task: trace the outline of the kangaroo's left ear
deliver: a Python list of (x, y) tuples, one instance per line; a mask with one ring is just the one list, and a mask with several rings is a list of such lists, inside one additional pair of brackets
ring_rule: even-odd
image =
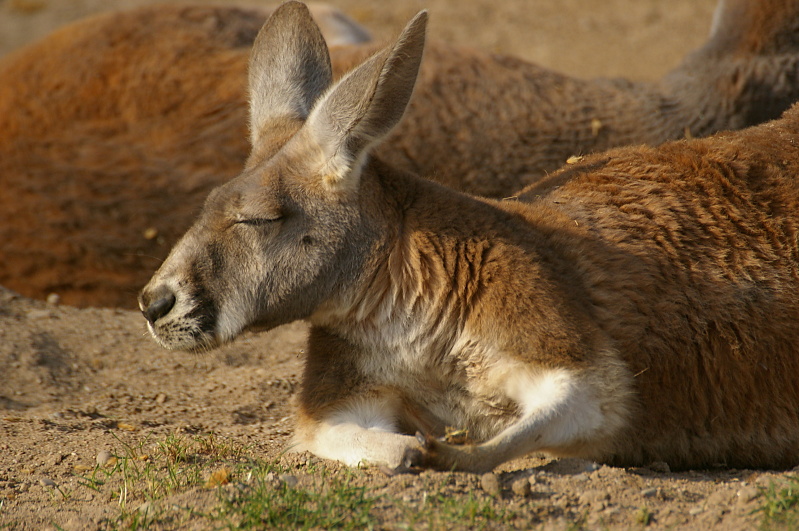
[(319, 172), (328, 185), (354, 187), (357, 183), (361, 167), (369, 150), (383, 139), (402, 118), (413, 92), (424, 50), (427, 13), (423, 10), (413, 18), (400, 35), (395, 43), (375, 55), (353, 70), (332, 87), (313, 109), (304, 127), (306, 132), (321, 149), (323, 165)]
[(305, 121), (316, 101), (332, 82), (332, 70), (327, 46), (319, 29), (306, 6), (299, 2), (291, 1), (283, 4), (274, 12), (261, 29), (254, 43), (249, 64), (250, 111), (251, 141), (254, 148), (268, 136), (268, 131), (281, 127), (288, 121)]

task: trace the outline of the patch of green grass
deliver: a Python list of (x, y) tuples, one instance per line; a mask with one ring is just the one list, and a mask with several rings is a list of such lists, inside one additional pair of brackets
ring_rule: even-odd
[(147, 529), (158, 520), (162, 512), (157, 506), (151, 506), (141, 510), (130, 510), (122, 509), (119, 516), (113, 521), (109, 522), (111, 525), (111, 529), (122, 529), (130, 531), (137, 531), (141, 529)]
[(378, 522), (371, 512), (377, 498), (369, 495), (365, 487), (355, 485), (349, 472), (331, 477), (323, 471), (316, 476), (315, 484), (311, 488), (295, 487), (276, 480), (282, 469), (274, 464), (260, 463), (248, 475), (249, 481), (233, 494), (220, 494), (220, 507), (210, 516), (229, 529), (361, 529), (374, 527)]
[(515, 518), (515, 513), (503, 507), (492, 498), (478, 498), (471, 492), (467, 495), (455, 496), (449, 495), (441, 491), (428, 497), (419, 517), (427, 526), (437, 529), (446, 529), (453, 525), (461, 528), (478, 529), (495, 528), (498, 524), (507, 523)]
[(778, 486), (773, 483), (763, 492), (764, 504), (758, 509), (763, 515), (761, 522), (761, 528), (765, 530), (778, 529), (799, 529), (799, 476), (790, 476), (784, 485)]
[[(4, 522), (0, 521), (0, 529), (10, 529), (19, 525), (17, 522), (12, 521), (8, 521)], [(5, 498), (0, 498), (0, 516), (2, 516), (4, 512), (5, 502)]]
[[(153, 442), (146, 438), (135, 443), (128, 443), (116, 436), (118, 446), (107, 463), (95, 466), (91, 473), (79, 477), (79, 485), (116, 501), (119, 508), (119, 515), (105, 523), (109, 529), (143, 530), (157, 522), (164, 528), (178, 527), (174, 522), (180, 519), (180, 513), (188, 512), (195, 516), (191, 510), (172, 507), (164, 508), (160, 502), (168, 496), (201, 486), (213, 487), (230, 481), (230, 470), (239, 464), (245, 452), (244, 448), (220, 439), (212, 434), (191, 438), (171, 433), (161, 440)], [(224, 473), (218, 474), (210, 485), (204, 478), (224, 464)]]
[(190, 453), (190, 443), (184, 438), (175, 434), (170, 434), (162, 441), (157, 442), (157, 451), (171, 464), (185, 463), (189, 461)]
[(634, 517), (635, 522), (644, 526), (648, 526), (652, 522), (653, 518), (653, 514), (647, 507), (643, 506), (635, 512)]
[(582, 531), (586, 529), (587, 514), (580, 514), (574, 521), (569, 521), (565, 528), (565, 531)]
[[(100, 523), (100, 528), (136, 531), (149, 528), (178, 529), (187, 526), (214, 529), (368, 529), (387, 527), (415, 529), (492, 529), (513, 527), (517, 519), (516, 511), (500, 498), (493, 498), (481, 490), (476, 479), (472, 485), (452, 475), (424, 474), (407, 481), (409, 496), (400, 498), (388, 493), (397, 487), (374, 482), (371, 474), (337, 467), (335, 474), (315, 460), (295, 468), (256, 458), (250, 449), (213, 435), (195, 437), (172, 434), (153, 440), (147, 437), (132, 443), (118, 438), (110, 460), (80, 478), (79, 486), (117, 503), (119, 513)], [(284, 474), (297, 474), (299, 483), (280, 477)], [(385, 479), (388, 484), (400, 479)]]
[(72, 495), (72, 491), (68, 489), (63, 489), (59, 486), (56, 483), (51, 486), (45, 486), (46, 489), (52, 501), (65, 501), (70, 499)]
[(155, 451), (151, 454), (145, 450), (146, 439), (135, 445), (122, 443), (122, 452), (113, 456), (116, 461), (109, 470), (101, 469), (102, 473), (109, 477), (118, 475), (123, 481), (117, 492), (116, 497), (122, 510), (128, 510), (129, 500), (144, 501), (151, 501), (160, 499), (181, 489), (198, 484), (201, 480), (199, 467), (189, 461), (189, 449), (184, 439), (174, 435), (169, 435), (162, 441), (156, 442)]
[[(376, 498), (368, 494), (367, 488), (354, 485), (350, 471), (329, 476), (323, 467), (307, 466), (306, 476), (315, 478), (312, 486), (294, 487), (278, 479), (286, 470), (276, 464), (251, 458), (248, 449), (212, 435), (189, 438), (174, 433), (156, 441), (147, 439), (131, 444), (118, 438), (117, 448), (104, 466), (97, 465), (90, 474), (80, 477), (80, 485), (101, 495), (107, 495), (118, 504), (119, 512), (117, 516), (106, 521), (102, 527), (135, 531), (154, 527), (161, 529), (177, 529), (188, 520), (205, 523), (210, 528), (251, 529), (363, 529), (375, 526), (376, 519), (371, 513)], [(217, 491), (218, 501), (215, 507), (179, 507), (168, 497), (197, 488)]]
[(229, 459), (238, 460), (247, 456), (250, 450), (249, 447), (239, 445), (219, 438), (215, 434), (211, 433), (203, 436), (198, 436), (193, 439), (194, 446), (197, 453), (212, 459)]
[(424, 491), (420, 503), (409, 503), (393, 500), (394, 504), (404, 513), (404, 519), (408, 527), (412, 529), (492, 529), (510, 527), (510, 522), (516, 518), (516, 513), (504, 506), (502, 501), (487, 495), (477, 494), (473, 490), (467, 493), (455, 492), (449, 487), (451, 476), (447, 476), (430, 490)]
[[(322, 466), (316, 470), (312, 464), (305, 472), (316, 479), (311, 487), (291, 487), (277, 480), (284, 470), (278, 465), (261, 463), (249, 471), (249, 479), (236, 494), (220, 493), (220, 506), (210, 517), (229, 529), (363, 529), (380, 528), (390, 523), (392, 527), (414, 529), (493, 529), (511, 526), (510, 522), (516, 518), (515, 512), (503, 506), (503, 502), (482, 494), (455, 492), (449, 486), (449, 475), (422, 493), (422, 499), (415, 501), (398, 500), (384, 495), (370, 493), (365, 486), (358, 486), (352, 472), (345, 470), (334, 475), (328, 474)], [(387, 505), (401, 514), (401, 522), (386, 522), (379, 509)]]

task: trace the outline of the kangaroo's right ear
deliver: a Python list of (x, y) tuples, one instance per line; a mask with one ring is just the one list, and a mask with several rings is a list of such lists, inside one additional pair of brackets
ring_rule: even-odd
[(423, 10), (409, 22), (394, 44), (373, 56), (345, 76), (326, 93), (313, 109), (304, 127), (307, 133), (319, 149), (321, 167), (316, 169), (318, 174), (324, 177), (327, 187), (354, 189), (359, 177), (361, 167), (370, 149), (384, 139), (402, 117), (413, 92), (424, 50), (427, 13)]
[(306, 6), (299, 2), (292, 1), (284, 3), (274, 12), (261, 29), (254, 43), (249, 63), (250, 115), (251, 143), (255, 148), (270, 130), (285, 127), (286, 122), (301, 122), (306, 119), (315, 102), (332, 82), (332, 70), (328, 49), (322, 34)]

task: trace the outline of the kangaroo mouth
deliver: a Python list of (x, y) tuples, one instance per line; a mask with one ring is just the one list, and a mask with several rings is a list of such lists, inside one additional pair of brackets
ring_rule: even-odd
[(181, 350), (191, 352), (204, 352), (214, 349), (223, 343), (217, 330), (217, 323), (218, 313), (215, 305), (211, 299), (202, 297), (202, 293), (194, 293), (191, 297), (179, 296), (170, 298), (170, 304), (162, 303), (161, 298), (148, 306), (144, 305), (143, 313), (148, 322), (148, 329), (157, 343), (168, 350)]
[(196, 322), (186, 319), (180, 319), (168, 322), (152, 324), (148, 324), (148, 328), (152, 336), (159, 345), (169, 350), (178, 351), (184, 351), (192, 353), (200, 353), (210, 351), (222, 345), (216, 334), (201, 330), (197, 327)]

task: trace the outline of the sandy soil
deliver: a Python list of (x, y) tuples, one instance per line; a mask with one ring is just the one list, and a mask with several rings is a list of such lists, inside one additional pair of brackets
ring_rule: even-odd
[[(430, 10), (430, 35), (454, 43), (514, 55), (569, 74), (586, 78), (622, 76), (638, 80), (654, 80), (676, 65), (687, 52), (699, 46), (708, 35), (716, 0), (605, 0), (599, 3), (588, 0), (509, 0), (501, 2), (489, 0), (409, 0), (402, 2), (381, 2), (370, 0), (336, 0), (328, 3), (339, 7), (372, 31), (376, 37), (393, 35), (421, 8)], [(169, 0), (0, 0), (0, 55), (41, 37), (57, 26), (100, 11), (147, 4), (165, 3)], [(257, 4), (252, 0), (194, 0), (194, 3), (234, 4)]]
[[(347, 475), (341, 467), (304, 456), (280, 456), (292, 432), (293, 399), (301, 370), (305, 325), (298, 323), (265, 334), (245, 336), (230, 346), (201, 357), (162, 351), (145, 334), (144, 321), (138, 313), (116, 309), (78, 309), (30, 300), (0, 288), (0, 529), (75, 529), (136, 528), (138, 511), (153, 496), (146, 482), (125, 484), (119, 462), (156, 462), (159, 455), (169, 462), (164, 449), (170, 437), (192, 442), (191, 452), (201, 476), (161, 498), (153, 528), (204, 528), (222, 525), (206, 518), (227, 491), (250, 488), (243, 455), (275, 462), (291, 472), (274, 481), (304, 488), (317, 482), (320, 465), (335, 475)], [(431, 494), (472, 499), (505, 516), (501, 527), (590, 528), (747, 529), (759, 526), (765, 486), (786, 480), (787, 473), (723, 469), (672, 474), (662, 463), (641, 469), (614, 468), (581, 461), (533, 457), (507, 464), (491, 475), (424, 473), (418, 476), (389, 477), (375, 469), (355, 471), (350, 480), (381, 500), (372, 510), (381, 528), (450, 527), (446, 519), (425, 520), (424, 509)], [(675, 65), (686, 52), (702, 43), (710, 26), (714, 0), (608, 0), (470, 1), (440, 0), (385, 3), (360, 0), (343, 0), (335, 3), (380, 36), (393, 32), (418, 8), (429, 7), (432, 18), (431, 33), (461, 44), (510, 53), (583, 77), (622, 75), (636, 79), (654, 79)], [(89, 0), (0, 0), (0, 54), (21, 46), (78, 17), (114, 6), (134, 5), (145, 2)], [(242, 454), (216, 455), (218, 461), (205, 461), (197, 441), (207, 441), (211, 432), (228, 447), (243, 448)], [(204, 479), (219, 462), (233, 463), (233, 481), (217, 489)], [(109, 479), (103, 484), (90, 482), (100, 471)]]

